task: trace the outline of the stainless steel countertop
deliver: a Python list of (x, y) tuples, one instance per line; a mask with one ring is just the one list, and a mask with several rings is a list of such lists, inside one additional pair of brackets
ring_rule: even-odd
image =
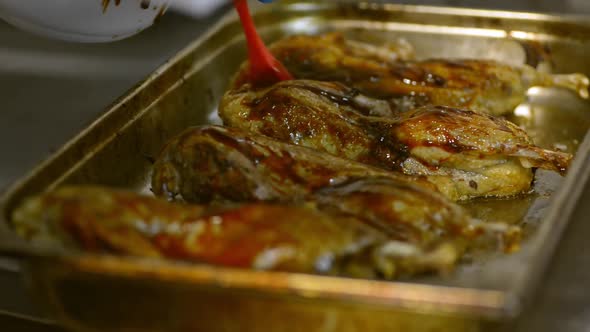
[[(0, 22), (0, 88), (3, 105), (0, 115), (0, 155), (4, 156), (0, 165), (0, 190), (9, 183), (20, 176), (95, 118), (115, 99), (209, 27), (218, 17), (197, 21), (167, 14), (158, 25), (131, 39), (107, 45), (81, 45), (51, 41), (22, 32)], [(574, 223), (569, 227), (533, 304), (517, 324), (517, 331), (554, 332), (567, 332), (590, 331), (590, 278), (590, 243), (587, 239), (590, 232), (590, 189), (588, 187), (577, 209)], [(58, 327), (47, 326), (41, 314), (28, 299), (14, 263), (0, 260), (0, 328), (9, 331), (59, 331)], [(590, 13), (590, 0), (496, 0), (493, 6), (498, 9), (570, 13)], [(476, 0), (406, 0), (405, 3), (479, 7), (492, 6), (491, 2)], [(31, 322), (27, 317), (38, 318)]]

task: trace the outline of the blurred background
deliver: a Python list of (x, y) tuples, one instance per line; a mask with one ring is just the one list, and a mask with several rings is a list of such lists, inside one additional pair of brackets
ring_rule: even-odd
[[(226, 6), (197, 21), (172, 13), (165, 15), (155, 26), (132, 38), (109, 44), (75, 44), (45, 39), (19, 30), (0, 21), (0, 95), (2, 103), (0, 113), (0, 191), (60, 146), (104, 110), (108, 105), (211, 26), (229, 8)], [(18, 273), (18, 268), (13, 262), (0, 260), (0, 331), (48, 331), (39, 312), (33, 307), (24, 292)], [(492, 1), (472, 0), (408, 0), (404, 1), (380, 1), (387, 2), (484, 8), (564, 14), (590, 14), (590, 0), (496, 0)], [(38, 323), (25, 323), (24, 319), (36, 319)]]

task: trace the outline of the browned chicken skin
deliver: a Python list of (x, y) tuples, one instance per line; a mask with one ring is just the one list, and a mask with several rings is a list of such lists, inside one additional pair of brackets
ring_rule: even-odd
[[(458, 218), (449, 225), (432, 223), (431, 227), (440, 229), (440, 233), (399, 232), (399, 236), (393, 240), (354, 217), (355, 212), (345, 215), (337, 211), (319, 211), (312, 206), (292, 206), (255, 203), (240, 206), (213, 209), (205, 207), (172, 203), (124, 191), (97, 187), (66, 187), (29, 199), (14, 212), (13, 219), (17, 232), (26, 239), (39, 242), (45, 241), (62, 246), (79, 248), (92, 253), (107, 253), (156, 258), (168, 258), (235, 267), (310, 273), (324, 273), (363, 277), (379, 276), (389, 278), (429, 271), (443, 271), (452, 268), (462, 252), (466, 240), (477, 236), (478, 232), (460, 210), (450, 211), (452, 216)], [(380, 198), (375, 182), (364, 190), (353, 189), (335, 189), (343, 204), (352, 210), (359, 203), (370, 195)], [(394, 209), (384, 206), (377, 213), (385, 215)], [(446, 217), (442, 215), (439, 222), (444, 222)], [(325, 192), (323, 197), (329, 197), (331, 193)]]
[[(372, 54), (351, 51), (350, 44), (363, 45), (344, 38), (340, 33), (317, 36), (296, 36), (285, 38), (272, 45), (271, 50), (296, 78), (341, 82), (356, 89), (369, 96), (389, 101), (395, 111), (405, 111), (427, 105), (443, 105), (451, 107), (466, 108), (495, 115), (512, 112), (516, 106), (525, 101), (527, 91), (533, 86), (550, 87), (562, 87), (573, 90), (584, 97), (588, 96), (588, 78), (581, 74), (563, 75), (550, 75), (539, 72), (528, 66), (514, 67), (488, 60), (477, 60), (463, 59), (449, 60), (435, 59), (420, 61), (402, 61), (410, 58), (406, 52), (384, 47), (366, 46), (374, 49)], [(233, 88), (237, 88), (245, 83), (243, 68), (233, 83)], [(375, 52), (382, 56), (373, 56)], [(392, 54), (389, 58), (383, 54)]]
[(166, 197), (170, 199), (180, 196), (185, 200), (193, 203), (267, 201), (297, 202), (305, 200), (322, 188), (364, 178), (375, 177), (389, 178), (403, 186), (425, 188), (430, 196), (436, 196), (435, 188), (424, 180), (390, 172), (307, 148), (278, 141), (268, 137), (248, 132), (240, 129), (215, 126), (191, 127), (168, 142), (156, 161), (152, 176), (152, 190), (157, 196)]
[(256, 89), (246, 85), (225, 94), (218, 112), (226, 125), (272, 137), (278, 140), (312, 148), (389, 170), (401, 171), (406, 174), (424, 176), (449, 198), (459, 200), (485, 196), (510, 196), (529, 191), (533, 177), (532, 166), (565, 172), (571, 159), (571, 155), (542, 149), (534, 146), (527, 134), (517, 126), (505, 120), (474, 112), (446, 107), (429, 106), (401, 113), (392, 112), (390, 108), (376, 100), (361, 95), (354, 90), (337, 83), (297, 80), (278, 83), (270, 88)]
[[(13, 220), (19, 233), (25, 238), (41, 241), (50, 235), (53, 242), (63, 243), (95, 253), (111, 253), (145, 257), (162, 257), (227, 266), (302, 272), (332, 273), (339, 261), (347, 257), (363, 254), (364, 250), (386, 241), (384, 236), (354, 218), (319, 212), (311, 208), (258, 204), (253, 204), (214, 211), (207, 207), (172, 203), (124, 191), (95, 187), (65, 187), (53, 192), (30, 199), (14, 213)], [(368, 268), (373, 267), (368, 259)]]
[[(152, 179), (152, 190), (158, 196), (173, 197), (179, 194), (187, 201), (201, 203), (236, 201), (280, 201), (286, 203), (306, 201), (315, 203), (319, 209), (353, 216), (381, 230), (394, 240), (422, 248), (436, 248), (443, 243), (463, 244), (481, 236), (489, 244), (495, 242), (492, 237), (482, 235), (491, 235), (495, 226), (478, 223), (468, 217), (460, 207), (452, 203), (421, 180), (376, 169), (356, 162), (335, 157), (307, 148), (284, 143), (234, 128), (208, 126), (188, 129), (170, 142), (163, 151), (155, 164)], [(504, 225), (500, 229), (500, 233), (505, 235), (506, 250), (512, 250), (518, 243), (517, 231)]]
[[(511, 122), (483, 114), (500, 114), (513, 110), (531, 86), (563, 86), (587, 95), (588, 80), (580, 75), (544, 75), (529, 67), (515, 68), (489, 61), (469, 60), (440, 60), (412, 61), (413, 49), (403, 42), (383, 48), (344, 39), (339, 33), (319, 37), (295, 36), (276, 43), (271, 49), (297, 78), (331, 81), (294, 80), (269, 87), (252, 87), (240, 71), (220, 105), (220, 115), (229, 128), (214, 126), (190, 128), (168, 143), (155, 164), (151, 186), (155, 195), (172, 200), (178, 197), (196, 205), (173, 202), (119, 190), (96, 187), (66, 187), (29, 199), (12, 214), (17, 233), (28, 239), (82, 249), (91, 252), (174, 259), (218, 265), (269, 270), (390, 278), (451, 269), (466, 251), (495, 246), (509, 252), (519, 248), (520, 228), (501, 223), (483, 223), (470, 217), (462, 208), (450, 201), (489, 196), (511, 196), (530, 190), (534, 168), (538, 167), (565, 173), (572, 155), (536, 148), (526, 133)], [(477, 113), (456, 107), (472, 107)]]

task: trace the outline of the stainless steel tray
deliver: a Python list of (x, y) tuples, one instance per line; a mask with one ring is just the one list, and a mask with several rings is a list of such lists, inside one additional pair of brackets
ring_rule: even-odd
[[(449, 277), (415, 279), (410, 282), (388, 282), (285, 273), (242, 270), (171, 262), (58, 252), (50, 248), (34, 247), (16, 237), (10, 228), (9, 217), (15, 206), (25, 197), (65, 183), (90, 183), (130, 188), (147, 193), (150, 164), (147, 157), (156, 155), (165, 141), (188, 126), (217, 121), (215, 115), (217, 104), (231, 76), (245, 57), (244, 39), (233, 14), (229, 14), (207, 34), (190, 45), (117, 102), (101, 117), (4, 194), (0, 201), (0, 253), (22, 258), (33, 293), (55, 318), (69, 328), (90, 331), (386, 331), (477, 331), (504, 325), (521, 312), (548, 262), (590, 175), (590, 138), (584, 139), (590, 125), (590, 104), (564, 91), (549, 89), (532, 89), (529, 103), (519, 106), (515, 120), (527, 126), (540, 145), (560, 145), (577, 152), (575, 161), (566, 179), (547, 172), (537, 173), (537, 194), (517, 200), (481, 201), (466, 206), (481, 218), (523, 222), (530, 231), (521, 252), (513, 255), (489, 255), (461, 268)], [(590, 25), (588, 19), (492, 11), (389, 5), (352, 2), (283, 1), (274, 6), (260, 8), (255, 17), (266, 40), (274, 40), (286, 34), (320, 32), (338, 30), (352, 37), (378, 43), (391, 38), (404, 37), (416, 46), (419, 57), (467, 57), (490, 58), (514, 64), (532, 61), (535, 49), (551, 49), (550, 60), (554, 72), (579, 72), (590, 74), (590, 62), (586, 62), (585, 55), (590, 53)]]

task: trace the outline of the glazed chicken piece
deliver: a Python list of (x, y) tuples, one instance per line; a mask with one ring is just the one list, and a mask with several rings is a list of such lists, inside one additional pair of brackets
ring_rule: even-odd
[[(315, 200), (316, 196), (338, 187), (361, 181), (387, 181), (390, 187), (389, 191), (395, 193), (394, 197), (400, 197), (400, 216), (391, 219), (404, 219), (404, 223), (421, 222), (437, 212), (442, 221), (465, 220), (467, 216), (457, 217), (460, 209), (435, 190), (433, 186), (422, 179), (386, 171), (304, 147), (289, 144), (235, 128), (229, 128), (217, 126), (203, 126), (188, 129), (170, 141), (163, 150), (154, 165), (152, 177), (152, 192), (157, 196), (170, 199), (179, 196), (187, 202), (204, 204), (215, 203), (267, 201), (272, 202), (297, 203)], [(443, 210), (456, 211), (452, 213), (442, 212)]]
[(470, 111), (447, 107), (429, 106), (397, 114), (381, 102), (359, 94), (355, 90), (338, 83), (298, 80), (279, 83), (269, 88), (256, 89), (246, 84), (238, 89), (227, 92), (222, 101), (219, 112), (224, 124), (271, 137), (281, 141), (309, 147), (338, 156), (344, 157), (384, 169), (402, 172), (408, 175), (424, 176), (451, 200), (465, 200), (470, 198), (491, 196), (495, 197), (512, 196), (529, 191), (533, 178), (533, 168), (543, 168), (564, 173), (569, 165), (572, 155), (546, 150), (534, 146), (527, 134), (517, 126), (506, 120)]
[[(212, 209), (207, 207), (172, 203), (125, 191), (96, 187), (66, 187), (29, 199), (14, 212), (12, 220), (17, 232), (24, 238), (37, 243), (42, 242), (67, 249), (74, 248), (89, 252), (156, 258), (164, 258), (234, 267), (295, 272), (345, 275), (356, 277), (372, 277), (390, 278), (413, 275), (419, 273), (451, 270), (462, 252), (462, 230), (447, 227), (452, 233), (430, 234), (426, 237), (438, 237), (437, 241), (426, 241), (419, 235), (401, 234), (394, 240), (389, 240), (387, 236), (352, 216), (334, 212), (320, 212), (312, 206), (293, 206), (256, 203), (239, 206)], [(364, 203), (362, 197), (355, 197), (355, 189), (338, 193), (346, 206), (353, 207)], [(466, 218), (456, 211), (450, 214), (462, 218), (453, 222), (457, 227)]]
[[(383, 231), (392, 241), (389, 245), (391, 258), (395, 249), (415, 253), (410, 257), (446, 256), (458, 256), (466, 245), (470, 247), (480, 241), (486, 245), (497, 245), (497, 239), (501, 237), (504, 250), (511, 251), (518, 247), (518, 229), (501, 224), (484, 224), (473, 220), (459, 207), (418, 179), (383, 171), (348, 160), (335, 157), (304, 147), (291, 145), (233, 128), (207, 126), (188, 129), (170, 142), (163, 151), (154, 166), (152, 181), (152, 190), (157, 196), (174, 197), (179, 194), (187, 201), (201, 203), (236, 201), (250, 201), (313, 202), (320, 210), (353, 216)], [(415, 268), (415, 258), (411, 258), (412, 263)], [(396, 261), (398, 270), (400, 262)]]
[[(387, 246), (380, 248), (388, 258), (397, 257), (395, 261), (383, 262), (379, 265), (386, 275), (395, 275), (400, 271), (412, 271), (412, 275), (421, 271), (413, 271), (416, 266), (414, 257), (441, 257), (433, 261), (441, 262), (463, 254), (465, 250), (501, 250), (505, 252), (513, 252), (519, 249), (522, 234), (520, 227), (501, 223), (492, 222), (484, 223), (469, 217), (461, 207), (451, 203), (442, 196), (430, 193), (418, 186), (409, 186), (384, 178), (367, 178), (324, 188), (313, 195), (318, 207), (324, 211), (334, 211), (356, 217), (384, 231), (391, 239)], [(433, 262), (425, 266), (432, 266)]]
[(168, 142), (154, 164), (152, 176), (152, 191), (155, 195), (172, 199), (180, 196), (186, 201), (193, 203), (275, 201), (299, 202), (305, 200), (317, 190), (327, 186), (367, 177), (385, 177), (412, 186), (424, 186), (434, 191), (434, 187), (422, 179), (414, 178), (371, 167), (367, 165), (340, 158), (308, 148), (284, 143), (265, 136), (255, 134), (236, 128), (229, 128), (217, 126), (191, 127)]
[[(143, 257), (166, 258), (234, 267), (301, 272), (338, 273), (339, 264), (356, 255), (366, 255), (365, 251), (377, 250), (379, 243), (384, 243), (385, 238), (382, 234), (353, 218), (322, 213), (311, 208), (258, 204), (253, 204), (214, 211), (207, 207), (171, 203), (151, 197), (141, 196), (135, 193), (98, 187), (66, 187), (28, 200), (13, 214), (13, 222), (18, 233), (25, 238), (35, 241), (43, 241), (96, 253), (108, 253)], [(368, 259), (367, 269), (380, 269)]]
[[(289, 49), (284, 52), (280, 52), (282, 55), (281, 60), (288, 63), (309, 62), (310, 66), (316, 63), (321, 63), (321, 69), (326, 72), (336, 72), (344, 68), (356, 68), (360, 65), (359, 60), (363, 61), (367, 61), (378, 64), (388, 64), (393, 65), (399, 61), (413, 60), (415, 56), (415, 51), (413, 46), (406, 40), (401, 38), (387, 43), (383, 45), (378, 46), (349, 39), (344, 39), (340, 33), (331, 33), (320, 37), (302, 36), (288, 38), (272, 46), (271, 52), (280, 51), (285, 47)], [(238, 75), (233, 83), (236, 87), (248, 82), (248, 75)], [(307, 73), (303, 71), (297, 75), (310, 75), (313, 73)], [(247, 63), (242, 66), (242, 69), (246, 69)]]
[[(488, 60), (457, 59), (453, 60), (434, 59), (421, 61), (390, 61), (385, 57), (377, 57), (357, 52), (355, 53), (345, 51), (351, 42), (338, 33), (319, 36), (296, 36), (286, 38), (272, 45), (271, 50), (296, 78), (341, 82), (356, 89), (369, 96), (389, 101), (394, 111), (405, 111), (427, 105), (443, 105), (460, 108), (466, 108), (494, 115), (498, 115), (511, 112), (521, 103), (525, 101), (527, 91), (532, 87), (561, 87), (575, 91), (582, 97), (587, 98), (589, 81), (587, 77), (581, 74), (561, 75), (551, 75), (542, 73), (527, 65), (514, 67)], [(245, 83), (244, 65), (234, 81), (233, 88), (237, 88)], [(398, 58), (395, 53), (383, 48), (378, 52), (383, 54), (392, 53), (392, 58)]]

